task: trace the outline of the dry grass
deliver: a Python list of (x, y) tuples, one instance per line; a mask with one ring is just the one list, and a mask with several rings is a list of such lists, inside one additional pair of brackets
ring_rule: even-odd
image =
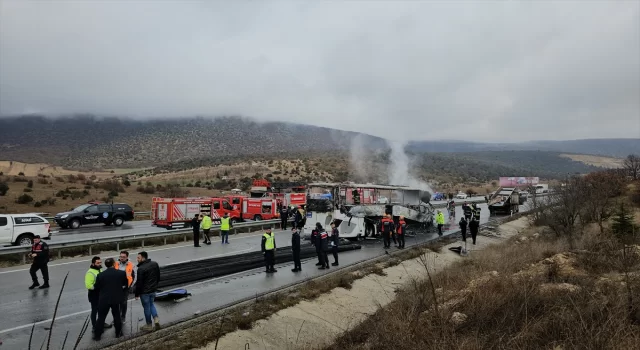
[[(78, 173), (78, 171), (69, 170), (61, 166), (53, 166), (53, 165), (37, 163), (33, 164), (25, 163), (14, 161), (0, 161), (0, 172), (8, 176), (16, 176), (22, 173), (28, 177), (35, 177), (41, 174), (53, 177), (59, 176), (74, 175)], [(94, 175), (100, 178), (109, 177), (114, 175), (109, 171), (99, 171), (95, 172), (85, 172), (86, 176)]]
[(575, 161), (581, 162), (585, 164), (599, 167), (616, 169), (615, 168), (623, 168), (623, 159), (609, 157), (589, 155), (575, 154), (561, 154), (560, 157), (568, 158)]
[[(441, 271), (431, 280), (413, 284), (400, 292), (396, 300), (350, 332), (343, 335), (330, 349), (518, 349), (633, 349), (640, 343), (640, 329), (636, 310), (640, 310), (638, 300), (634, 299), (631, 312), (621, 270), (620, 253), (602, 242), (612, 242), (612, 237), (596, 234), (594, 228), (583, 234), (572, 251), (568, 242), (539, 233), (540, 229), (531, 229), (522, 237), (515, 237), (502, 244), (490, 247)], [(640, 286), (639, 269), (636, 263), (631, 279), (632, 291), (636, 292)], [(431, 262), (424, 260), (425, 270)]]

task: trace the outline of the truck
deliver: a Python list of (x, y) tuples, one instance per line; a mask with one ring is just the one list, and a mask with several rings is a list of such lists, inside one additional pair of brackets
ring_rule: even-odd
[(306, 199), (305, 186), (299, 182), (273, 182), (263, 179), (253, 180), (249, 198), (266, 198), (277, 199), (280, 205), (293, 206), (304, 206), (306, 203)]
[(43, 239), (50, 239), (51, 235), (50, 224), (46, 219), (36, 214), (0, 214), (0, 246), (9, 245), (31, 246), (33, 243), (33, 239), (37, 234)]
[(539, 184), (535, 185), (535, 194), (539, 194), (548, 193), (548, 184)]
[(511, 214), (519, 212), (519, 206), (521, 203), (518, 189), (514, 187), (501, 187), (491, 195), (488, 199), (489, 199), (488, 204), (490, 215), (494, 215), (499, 213), (506, 214)]
[(231, 218), (232, 223), (242, 222), (246, 219), (261, 220), (271, 220), (279, 217), (277, 200), (267, 198), (261, 199), (257, 199), (240, 196), (227, 196), (225, 197), (211, 197), (169, 198), (154, 197), (152, 200), (152, 225), (169, 229), (182, 228), (191, 227), (191, 221), (196, 214), (205, 214), (211, 216), (213, 224), (220, 224), (220, 218), (226, 214)]
[(433, 225), (433, 208), (430, 204), (431, 195), (429, 192), (404, 186), (397, 186), (370, 184), (342, 183), (312, 183), (307, 186), (306, 221), (304, 229), (305, 237), (315, 228), (316, 223), (321, 223), (326, 229), (333, 221), (339, 230), (342, 238), (353, 240), (359, 240), (380, 235), (381, 219), (386, 215), (391, 215), (396, 223), (403, 215), (410, 229), (418, 228), (422, 229)]

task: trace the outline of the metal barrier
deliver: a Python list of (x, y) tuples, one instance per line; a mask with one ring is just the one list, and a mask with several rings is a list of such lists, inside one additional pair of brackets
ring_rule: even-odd
[[(48, 243), (50, 250), (58, 249), (58, 258), (61, 258), (61, 249), (65, 248), (80, 247), (88, 246), (89, 251), (89, 255), (92, 255), (92, 245), (115, 243), (116, 247), (116, 251), (120, 251), (120, 243), (135, 241), (141, 241), (141, 247), (144, 247), (144, 243), (145, 239), (151, 239), (164, 238), (163, 244), (167, 244), (167, 238), (169, 237), (182, 235), (185, 242), (187, 241), (187, 234), (192, 233), (192, 228), (168, 230), (164, 232), (160, 232), (132, 234), (116, 236), (111, 236), (99, 238), (94, 237), (92, 238), (68, 240)], [(281, 220), (278, 219), (274, 220), (269, 220), (237, 223), (230, 229), (230, 234), (236, 234), (240, 231), (251, 232), (252, 228), (258, 228), (263, 229), (267, 226), (280, 225)], [(24, 254), (22, 258), (24, 264), (26, 261), (26, 256), (31, 250), (31, 246), (17, 246), (13, 247), (8, 247), (0, 248), (0, 256), (14, 254)], [(220, 232), (220, 225), (215, 225), (211, 227), (211, 232)]]

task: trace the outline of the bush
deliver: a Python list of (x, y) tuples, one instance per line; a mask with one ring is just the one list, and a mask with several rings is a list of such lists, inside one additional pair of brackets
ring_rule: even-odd
[(34, 202), (34, 207), (36, 207), (37, 208), (42, 206), (41, 202), (36, 202), (35, 204)]
[(33, 180), (29, 180), (27, 184), (28, 189), (29, 188), (33, 188)]
[(28, 192), (32, 192), (32, 189), (30, 188), (25, 188), (24, 187), (23, 192), (28, 193)]
[(49, 182), (45, 177), (40, 177), (37, 179), (37, 183), (45, 185), (50, 183)]
[(120, 192), (125, 192), (125, 190), (123, 186), (116, 180), (115, 180), (108, 179), (103, 182), (99, 184), (99, 188), (103, 189), (103, 190), (111, 192), (111, 191)]
[(117, 197), (119, 195), (118, 191), (113, 190), (109, 192), (108, 195), (110, 198)]
[(123, 182), (123, 185), (127, 187), (131, 186), (131, 184), (129, 180), (127, 179), (126, 178)]
[(18, 176), (24, 176), (26, 175), (22, 172), (19, 172)]
[(16, 182), (28, 182), (29, 180), (23, 177), (15, 176), (14, 175), (13, 181)]
[(144, 186), (138, 186), (136, 189), (137, 192), (148, 194), (154, 194), (156, 190), (156, 189), (153, 185), (149, 184), (148, 184)]
[(27, 194), (23, 194), (16, 199), (16, 203), (21, 204), (25, 204), (29, 203), (33, 201), (33, 197)]
[(9, 187), (6, 182), (0, 182), (0, 196), (5, 196), (9, 189)]

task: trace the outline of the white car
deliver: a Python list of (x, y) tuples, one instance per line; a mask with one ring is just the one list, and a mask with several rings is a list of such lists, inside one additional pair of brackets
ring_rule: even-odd
[(50, 224), (47, 220), (40, 216), (35, 214), (0, 214), (0, 246), (9, 245), (9, 244), (14, 245), (29, 246), (33, 244), (33, 236), (38, 235), (43, 239), (49, 239), (51, 235), (50, 228)]
[(460, 199), (467, 199), (468, 197), (468, 195), (466, 193), (460, 192), (455, 196), (455, 198)]

